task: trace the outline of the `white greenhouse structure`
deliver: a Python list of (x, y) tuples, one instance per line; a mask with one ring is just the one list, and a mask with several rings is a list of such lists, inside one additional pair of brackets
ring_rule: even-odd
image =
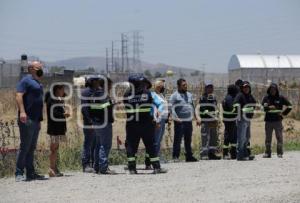
[(290, 84), (295, 82), (300, 83), (300, 55), (266, 55), (258, 54), (256, 55), (233, 55), (230, 60), (228, 65), (229, 81), (230, 83), (234, 83), (237, 79), (241, 79), (246, 80), (252, 83), (261, 84), (266, 84), (270, 82), (282, 83), (286, 83)]

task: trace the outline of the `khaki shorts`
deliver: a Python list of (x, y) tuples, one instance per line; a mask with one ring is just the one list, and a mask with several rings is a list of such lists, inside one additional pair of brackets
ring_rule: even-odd
[(50, 143), (52, 144), (56, 144), (61, 142), (65, 142), (66, 140), (66, 135), (54, 135), (56, 136), (50, 135)]

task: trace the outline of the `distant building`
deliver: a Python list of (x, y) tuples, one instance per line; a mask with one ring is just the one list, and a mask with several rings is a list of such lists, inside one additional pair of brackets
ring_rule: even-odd
[(259, 54), (255, 55), (233, 55), (230, 60), (228, 66), (229, 78), (229, 82), (232, 83), (240, 78), (244, 80), (248, 80), (249, 82), (261, 84), (266, 84), (272, 81), (277, 83), (282, 82), (287, 83), (300, 82), (300, 55), (264, 55)]
[(1, 59), (0, 62), (0, 88), (10, 88), (15, 87), (20, 77), (20, 75), (21, 67), (19, 63), (6, 62), (5, 60)]
[(44, 86), (45, 87), (47, 88), (51, 86), (52, 83), (57, 82), (61, 82), (73, 84), (73, 80), (75, 71), (73, 70), (65, 70), (61, 73), (55, 73), (49, 74), (51, 73), (46, 73), (43, 77), (41, 81)]
[[(23, 74), (21, 65), (22, 67), (21, 61), (5, 61), (4, 59), (0, 59), (0, 88), (15, 88), (18, 82), (23, 75), (27, 74), (27, 67), (23, 68)], [(45, 73), (42, 79), (42, 83), (45, 87), (49, 87), (53, 82), (67, 82), (72, 84), (73, 83), (74, 71), (72, 70), (65, 70), (61, 73), (52, 73), (54, 74), (47, 73), (46, 68), (45, 69)]]

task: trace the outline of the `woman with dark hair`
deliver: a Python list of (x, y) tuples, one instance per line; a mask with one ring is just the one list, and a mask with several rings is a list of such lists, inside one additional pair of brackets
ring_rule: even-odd
[(66, 123), (66, 118), (70, 116), (70, 114), (66, 112), (63, 97), (65, 97), (65, 91), (63, 85), (55, 85), (52, 90), (46, 93), (45, 101), (47, 108), (47, 132), (50, 136), (50, 154), (49, 158), (50, 160), (49, 177), (59, 177), (64, 175), (58, 170), (57, 164), (58, 156), (59, 143), (65, 140), (66, 130), (67, 132)]

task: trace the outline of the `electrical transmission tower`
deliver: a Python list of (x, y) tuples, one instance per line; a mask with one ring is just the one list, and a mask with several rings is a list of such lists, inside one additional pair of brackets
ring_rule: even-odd
[(142, 45), (143, 45), (141, 41), (143, 40), (143, 38), (140, 33), (140, 31), (133, 31), (133, 52), (132, 67), (134, 72), (137, 72), (141, 70), (141, 61), (140, 56), (143, 51), (142, 50)]
[(125, 72), (125, 70), (129, 71), (129, 67), (128, 50), (128, 36), (126, 34), (122, 33), (121, 36), (121, 66), (122, 72)]

